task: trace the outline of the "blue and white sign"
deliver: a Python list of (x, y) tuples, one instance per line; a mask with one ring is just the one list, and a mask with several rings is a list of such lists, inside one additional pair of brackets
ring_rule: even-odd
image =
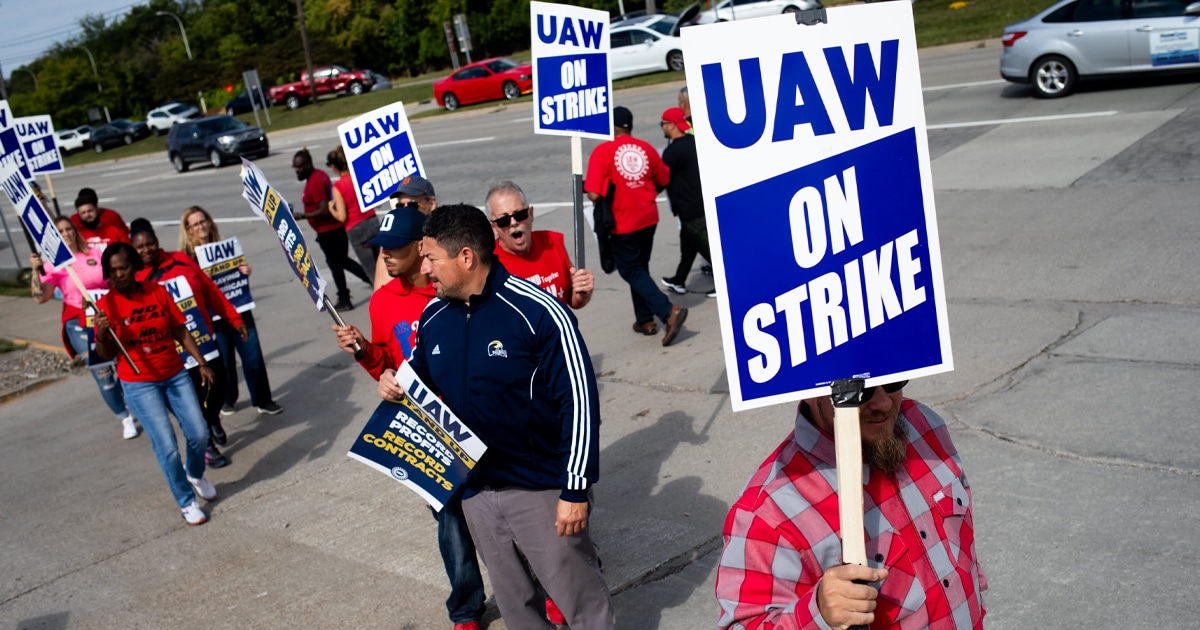
[(366, 209), (381, 204), (393, 194), (408, 176), (426, 177), (403, 103), (397, 102), (372, 111), (338, 126), (339, 138), (345, 153), (360, 207)]
[(16, 118), (14, 122), (14, 126), (25, 158), (29, 167), (34, 175), (56, 173), (64, 171), (64, 166), (57, 143), (50, 115), (35, 116)]
[(801, 25), (790, 15), (693, 27), (683, 30), (688, 81), (714, 267), (722, 298), (719, 308), (733, 409), (739, 410), (826, 394), (833, 380), (858, 377), (871, 386), (953, 369), (927, 139), (911, 4), (896, 2), (830, 8), (827, 24)]
[[(200, 245), (195, 248), (196, 259), (200, 267), (213, 281), (240, 314), (256, 308), (249, 287), (249, 277), (240, 270), (246, 262), (243, 250), (236, 236), (214, 243)], [(214, 314), (212, 319), (216, 320), (220, 317)]]
[(1200, 29), (1192, 28), (1182, 28), (1173, 30), (1153, 31), (1150, 35), (1150, 52), (1152, 67), (1182, 64), (1192, 64), (1200, 62)]
[(534, 1), (530, 3), (531, 17), (535, 115), (535, 133), (605, 139), (612, 139), (611, 93), (612, 85), (609, 63), (609, 14), (605, 11)]
[(36, 244), (43, 261), (48, 261), (56, 270), (68, 265), (75, 259), (59, 234), (53, 220), (42, 205), (30, 186), (27, 179), (23, 178), (15, 161), (0, 162), (0, 186), (9, 200), (17, 211), (18, 215)]
[(20, 142), (15, 126), (15, 119), (6, 100), (0, 100), (0, 169), (8, 165), (14, 165), (18, 170), (22, 179), (29, 180), (33, 177), (24, 157), (24, 153), (21, 149)]

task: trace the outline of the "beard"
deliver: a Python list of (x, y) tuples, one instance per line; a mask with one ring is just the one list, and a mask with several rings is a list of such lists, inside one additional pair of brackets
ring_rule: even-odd
[(903, 468), (907, 457), (907, 443), (905, 439), (905, 430), (907, 423), (901, 418), (897, 416), (892, 435), (874, 442), (863, 442), (862, 449), (863, 461), (873, 470), (877, 470), (888, 475), (894, 475)]
[(90, 230), (94, 230), (99, 227), (100, 223), (100, 216), (98, 211), (95, 220), (90, 221), (83, 220), (80, 216), (80, 222), (82, 226)]

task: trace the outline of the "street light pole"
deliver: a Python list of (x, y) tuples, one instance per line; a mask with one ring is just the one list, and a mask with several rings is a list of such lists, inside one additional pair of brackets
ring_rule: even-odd
[(26, 73), (30, 75), (33, 80), (35, 92), (38, 88), (38, 83), (37, 79), (36, 74), (29, 70), (24, 68), (19, 68), (13, 71), (21, 71)]
[[(180, 17), (176, 13), (165, 11), (157, 11), (156, 16), (171, 16), (178, 24), (189, 61), (193, 61), (194, 59), (192, 54), (184, 25)], [(198, 91), (199, 98), (202, 111), (207, 111), (205, 100), (202, 91)]]
[[(93, 54), (87, 47), (82, 44), (78, 46), (87, 53), (92, 67), (94, 76), (97, 80), (97, 86), (98, 92), (103, 93), (102, 87), (99, 81), (99, 76)], [(107, 105), (103, 105), (107, 122), (111, 123), (111, 119)]]

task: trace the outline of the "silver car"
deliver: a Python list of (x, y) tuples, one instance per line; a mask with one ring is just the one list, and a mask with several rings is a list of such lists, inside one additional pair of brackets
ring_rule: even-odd
[(1139, 73), (1158, 73), (1200, 70), (1200, 3), (1193, 0), (1062, 0), (1032, 18), (1005, 26), (1000, 71), (1003, 78), (1012, 82), (1033, 84), (1036, 96), (1047, 98), (1066, 96), (1075, 90), (1081, 78)]

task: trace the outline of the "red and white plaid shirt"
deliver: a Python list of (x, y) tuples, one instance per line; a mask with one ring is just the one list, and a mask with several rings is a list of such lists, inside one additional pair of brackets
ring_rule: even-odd
[[(872, 628), (981, 628), (985, 611), (982, 593), (987, 587), (986, 578), (976, 558), (969, 484), (944, 421), (930, 409), (906, 398), (901, 405), (901, 417), (905, 419), (908, 456), (904, 469), (894, 476), (864, 469), (864, 498), (866, 545), (869, 566), (890, 570), (884, 582), (871, 584), (880, 590)], [(716, 595), (722, 610), (719, 628), (772, 629), (829, 629), (817, 608), (816, 587), (826, 568), (842, 564), (836, 484), (835, 448), (832, 437), (798, 414), (795, 430), (753, 474), (744, 492), (727, 517), (724, 531), (725, 545), (717, 572)]]

